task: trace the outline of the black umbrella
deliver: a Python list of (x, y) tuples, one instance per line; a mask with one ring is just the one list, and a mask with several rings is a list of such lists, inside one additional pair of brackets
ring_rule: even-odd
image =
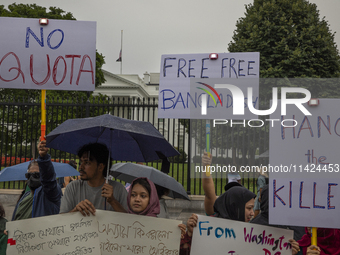
[(190, 200), (183, 186), (172, 177), (152, 167), (138, 164), (128, 163), (117, 163), (112, 166), (110, 170), (110, 174), (114, 177), (120, 180), (130, 183), (136, 178), (141, 177), (145, 177), (152, 181), (153, 183), (168, 189), (170, 190), (169, 196), (175, 198), (180, 198)]
[(130, 120), (107, 114), (96, 117), (77, 119), (69, 119), (50, 132), (46, 137), (48, 147), (75, 154), (84, 145), (90, 143), (101, 143), (106, 145), (110, 151), (110, 155), (113, 160), (128, 161), (147, 162), (159, 159), (163, 159), (180, 154), (173, 147), (153, 125), (149, 122)]

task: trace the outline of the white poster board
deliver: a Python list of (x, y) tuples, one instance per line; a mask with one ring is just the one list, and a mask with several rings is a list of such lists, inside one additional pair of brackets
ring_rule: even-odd
[(277, 255), (292, 254), (291, 245), (288, 240), (293, 238), (293, 231), (289, 230), (254, 224), (217, 218), (198, 215), (197, 227), (194, 228), (191, 250), (191, 254), (199, 255), (214, 254), (254, 254), (258, 255), (262, 254), (267, 255)]
[(183, 222), (175, 220), (157, 218), (109, 211), (97, 210), (95, 216), (91, 216), (83, 217), (79, 212), (73, 213), (69, 213), (23, 220), (8, 222), (6, 226), (8, 233), (9, 242), (7, 246), (7, 254), (15, 255), (18, 254), (37, 255), (88, 254), (101, 255), (116, 254), (179, 254), (179, 250), (181, 234), (178, 225)]
[(98, 228), (100, 243), (101, 254), (105, 255), (112, 254), (179, 254), (179, 250), (181, 234), (178, 225), (183, 222), (175, 220), (165, 219), (121, 213), (107, 211), (97, 210), (96, 215), (98, 222)]
[(97, 219), (94, 216), (82, 217), (80, 213), (70, 213), (48, 216), (16, 221), (7, 222), (6, 227), (8, 231), (8, 237), (7, 254), (15, 255), (18, 254), (32, 255), (43, 254), (53, 255), (70, 254), (100, 254), (98, 227)]
[[(245, 119), (254, 118), (254, 114), (251, 114), (247, 109), (247, 87), (253, 88), (252, 101), (255, 109), (258, 109), (259, 67), (259, 53), (253, 52), (245, 53), (218, 53), (218, 59), (210, 59), (208, 54), (184, 54), (162, 55), (161, 62), (158, 111), (158, 118), (174, 118), (197, 119)], [(245, 111), (243, 116), (233, 116), (233, 98), (234, 94), (227, 88), (217, 88), (215, 84), (230, 84), (240, 88), (244, 96), (244, 105)], [(202, 95), (206, 95), (207, 111), (206, 115), (201, 115), (202, 101)]]
[(29, 89), (62, 90), (70, 90), (93, 91), (95, 86), (96, 44), (96, 22), (67, 20), (55, 20), (51, 19), (47, 25), (39, 25), (39, 19), (17, 18), (0, 17), (0, 31), (1, 35), (0, 40), (0, 88)]
[[(269, 220), (271, 224), (278, 224), (302, 226), (334, 228), (340, 228), (340, 223), (338, 219), (340, 212), (340, 159), (339, 155), (340, 133), (340, 99), (319, 99), (319, 106), (303, 105), (312, 115), (307, 117), (293, 105), (288, 105), (286, 116), (281, 116), (279, 108), (270, 118), (276, 119), (274, 127), (270, 127), (269, 166), (269, 188), (270, 192), (269, 201)], [(295, 119), (294, 123), (288, 119)]]

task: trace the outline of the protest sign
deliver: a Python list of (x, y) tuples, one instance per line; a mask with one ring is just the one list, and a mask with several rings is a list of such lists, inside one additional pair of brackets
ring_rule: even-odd
[(152, 254), (179, 254), (179, 249), (181, 233), (178, 226), (182, 221), (165, 219), (121, 213), (97, 210), (96, 215), (98, 222), (98, 228), (101, 254)]
[(93, 91), (95, 86), (96, 44), (96, 22), (67, 20), (49, 20), (48, 25), (39, 25), (39, 19), (17, 18), (0, 17), (0, 31), (1, 35), (0, 40), (1, 45), (0, 52), (0, 88), (25, 89), (60, 90), (70, 90)]
[(254, 224), (217, 218), (198, 215), (197, 227), (194, 228), (191, 250), (191, 254), (199, 255), (214, 254), (232, 254), (236, 255), (247, 254), (282, 255), (287, 254), (292, 254), (291, 245), (288, 240), (293, 238), (293, 231), (289, 230)]
[(8, 222), (6, 226), (9, 234), (8, 239), (7, 253), (12, 255), (21, 254), (34, 255), (38, 254), (59, 255), (84, 254), (149, 254), (179, 254), (180, 239), (181, 235), (178, 225), (182, 222), (181, 221), (128, 214), (109, 211), (97, 210), (95, 216), (83, 217), (79, 212), (62, 214), (17, 221)]
[(269, 205), (269, 220), (271, 224), (334, 228), (340, 228), (340, 222), (338, 218), (340, 211), (340, 166), (338, 146), (340, 141), (340, 114), (339, 109), (340, 99), (319, 99), (319, 106), (303, 105), (312, 115), (305, 115), (293, 105), (288, 105), (286, 116), (281, 116), (279, 109), (271, 115), (273, 125), (270, 129), (269, 166), (265, 168), (269, 171), (269, 185), (270, 194)]
[(99, 238), (98, 229), (98, 224), (94, 216), (84, 217), (78, 212), (74, 213), (69, 213), (35, 218), (31, 219), (7, 222), (6, 226), (8, 233), (8, 237), (7, 254), (15, 255), (18, 254), (32, 255), (41, 254), (57, 255), (80, 254), (100, 254)]
[[(247, 104), (248, 88), (252, 88), (251, 100), (254, 108), (258, 109), (259, 67), (259, 53), (246, 52), (248, 53), (219, 53), (216, 59), (209, 58), (209, 54), (184, 54), (162, 55), (161, 63), (159, 91), (158, 118), (208, 119), (234, 119), (253, 118), (254, 114), (249, 113)], [(233, 106), (235, 97), (243, 94), (242, 107), (245, 107), (245, 113), (240, 116), (233, 116)], [(235, 90), (226, 87), (216, 86), (216, 84), (233, 85)], [(202, 108), (206, 108), (207, 114), (202, 114)]]

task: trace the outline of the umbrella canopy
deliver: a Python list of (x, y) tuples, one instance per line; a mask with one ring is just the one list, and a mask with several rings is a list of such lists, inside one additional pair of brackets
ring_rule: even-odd
[[(27, 172), (28, 166), (30, 162), (30, 161), (22, 163), (16, 165), (4, 168), (0, 173), (0, 182), (11, 181), (17, 181), (26, 180), (28, 179), (24, 176)], [(80, 174), (79, 173), (75, 168), (70, 165), (66, 163), (62, 163), (52, 162), (53, 165), (56, 173), (56, 177), (74, 176), (78, 176)]]
[(106, 145), (110, 151), (110, 155), (113, 160), (147, 162), (173, 156), (180, 154), (162, 135), (150, 122), (138, 121), (121, 118), (107, 114), (96, 117), (77, 119), (69, 119), (50, 132), (46, 137), (48, 147), (75, 154), (84, 145), (91, 143), (101, 143)]
[(112, 166), (110, 170), (110, 174), (114, 177), (120, 180), (130, 183), (136, 178), (141, 177), (145, 177), (152, 181), (153, 183), (168, 189), (170, 190), (170, 194), (168, 196), (175, 198), (180, 198), (190, 200), (183, 186), (172, 177), (152, 167), (138, 164), (128, 163), (117, 163)]

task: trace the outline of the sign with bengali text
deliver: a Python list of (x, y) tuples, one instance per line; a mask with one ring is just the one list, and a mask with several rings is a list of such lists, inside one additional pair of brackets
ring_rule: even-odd
[(97, 210), (96, 216), (98, 221), (98, 228), (101, 254), (105, 255), (112, 254), (148, 254), (152, 255), (161, 254), (179, 254), (179, 249), (181, 234), (178, 225), (183, 222), (175, 220), (165, 219), (121, 213)]
[(98, 226), (97, 220), (94, 216), (84, 217), (79, 213), (68, 213), (56, 215), (35, 218), (24, 220), (7, 222), (6, 227), (8, 231), (8, 237), (7, 254), (15, 255), (18, 254), (32, 255), (41, 254), (57, 255), (76, 254), (91, 254), (95, 255), (100, 253)]
[(182, 222), (176, 220), (164, 219), (109, 211), (97, 210), (95, 216), (83, 217), (79, 212), (62, 214), (17, 221), (12, 221), (7, 223), (8, 237), (7, 254), (15, 255), (17, 254), (34, 255), (38, 254), (59, 255), (84, 254), (104, 255), (111, 254), (179, 254), (180, 239), (181, 235), (178, 225)]

